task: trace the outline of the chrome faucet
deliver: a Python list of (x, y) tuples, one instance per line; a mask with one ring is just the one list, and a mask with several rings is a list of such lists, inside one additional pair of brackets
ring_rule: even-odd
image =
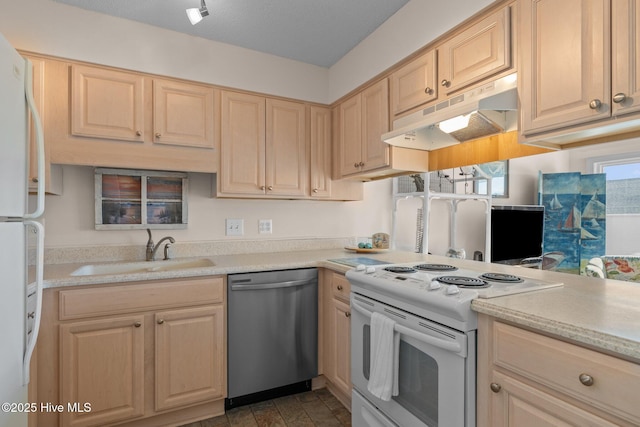
[(173, 237), (169, 236), (164, 237), (159, 241), (157, 245), (155, 245), (152, 239), (152, 235), (150, 229), (147, 229), (148, 235), (148, 239), (146, 249), (146, 261), (154, 261), (156, 253), (162, 242), (166, 240), (170, 242), (165, 245), (164, 256), (165, 260), (169, 259), (168, 254), (168, 248), (170, 244), (175, 243), (175, 239)]

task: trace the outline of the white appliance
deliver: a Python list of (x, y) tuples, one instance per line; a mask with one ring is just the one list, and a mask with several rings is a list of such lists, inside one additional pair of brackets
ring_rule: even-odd
[[(36, 112), (32, 94), (32, 67), (29, 61), (22, 58), (0, 33), (0, 278), (0, 334), (2, 341), (0, 350), (0, 427), (27, 427), (27, 412), (35, 409), (28, 405), (27, 388), (29, 381), (29, 364), (38, 334), (41, 306), (43, 266), (44, 228), (36, 219), (41, 216), (44, 210), (44, 148), (41, 123)], [(38, 191), (35, 208), (29, 212), (28, 200), (29, 152), (29, 131), (31, 127), (35, 128), (38, 165)], [(29, 273), (29, 248), (34, 243), (36, 248), (33, 281)]]
[[(411, 263), (379, 266), (359, 266), (347, 272), (346, 276), (351, 284), (351, 368), (353, 388), (352, 397), (352, 422), (354, 426), (475, 427), (476, 347), (477, 316), (470, 308), (474, 298), (489, 298), (556, 287), (563, 283), (546, 282), (513, 275), (460, 269), (450, 264)], [(394, 362), (393, 374), (397, 379), (399, 393), (388, 400), (381, 399), (369, 390), (372, 361), (372, 313), (377, 313), (394, 321), (394, 333), (397, 337), (397, 363)]]

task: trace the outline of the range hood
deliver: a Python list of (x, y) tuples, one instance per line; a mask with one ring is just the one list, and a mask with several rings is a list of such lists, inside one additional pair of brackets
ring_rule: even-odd
[(394, 146), (430, 151), (467, 141), (517, 129), (517, 74), (514, 73), (495, 80), (417, 112), (398, 119), (393, 122), (393, 130), (381, 136), (383, 141)]

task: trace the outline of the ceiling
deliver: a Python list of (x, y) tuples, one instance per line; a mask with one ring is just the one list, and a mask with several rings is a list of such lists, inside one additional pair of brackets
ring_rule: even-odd
[(200, 0), (53, 0), (58, 2), (167, 29), (287, 58), (323, 67), (330, 67), (409, 1), (407, 0), (205, 0), (210, 14), (196, 25), (192, 26), (186, 16), (185, 8), (200, 7)]

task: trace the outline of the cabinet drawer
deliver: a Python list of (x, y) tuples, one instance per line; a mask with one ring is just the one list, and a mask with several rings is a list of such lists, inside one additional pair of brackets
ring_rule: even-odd
[(344, 275), (333, 273), (331, 279), (331, 283), (333, 295), (336, 298), (342, 299), (349, 302), (350, 294), (350, 284)]
[(640, 383), (640, 365), (561, 341), (497, 322), (494, 325), (495, 339), (492, 364), (508, 370), (579, 400), (599, 409), (635, 423), (640, 423), (640, 408), (635, 391)]
[(158, 281), (151, 283), (130, 284), (95, 288), (66, 290), (60, 291), (59, 306), (59, 320), (66, 320), (148, 310), (180, 306), (223, 303), (224, 299), (224, 281), (222, 277), (208, 278)]

